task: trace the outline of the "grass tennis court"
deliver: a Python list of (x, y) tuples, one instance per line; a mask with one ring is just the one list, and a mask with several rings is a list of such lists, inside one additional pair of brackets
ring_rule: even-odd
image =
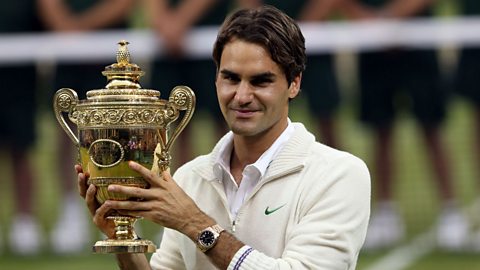
[[(396, 148), (398, 152), (397, 160), (398, 166), (396, 177), (396, 197), (400, 201), (401, 211), (406, 221), (408, 238), (405, 245), (430, 228), (434, 223), (438, 210), (438, 202), (427, 158), (423, 150), (422, 142), (416, 132), (415, 124), (408, 115), (400, 115), (396, 132)], [(445, 127), (446, 142), (450, 150), (453, 171), (457, 192), (460, 196), (462, 205), (467, 206), (478, 196), (478, 184), (474, 180), (479, 178), (474, 169), (477, 161), (472, 150), (474, 144), (471, 108), (464, 102), (456, 100), (452, 103), (449, 117)], [(32, 153), (37, 176), (36, 211), (46, 236), (53, 226), (59, 207), (59, 190), (55, 165), (58, 159), (55, 155), (57, 125), (52, 115), (45, 111), (38, 115), (39, 125), (39, 143)], [(73, 256), (57, 256), (51, 253), (47, 243), (44, 250), (40, 255), (26, 258), (13, 256), (4, 246), (0, 259), (0, 269), (16, 270), (27, 269), (65, 269), (69, 270), (84, 269), (117, 269), (112, 255), (93, 255), (86, 249), (84, 253)], [(346, 99), (345, 103), (338, 115), (339, 133), (343, 148), (359, 156), (370, 163), (372, 144), (369, 131), (355, 119), (354, 104)], [(480, 255), (472, 252), (456, 253), (448, 253), (440, 251), (430, 251), (403, 269), (414, 270), (480, 269)], [(213, 142), (212, 125), (206, 116), (199, 113), (192, 123), (200, 143), (196, 143), (195, 154), (206, 153)], [(13, 207), (11, 189), (11, 181), (0, 181), (0, 202), (2, 206), (0, 214), (0, 224), (2, 235), (5, 240)], [(375, 253), (361, 253), (357, 270), (367, 270), (390, 254), (391, 249)], [(302, 109), (306, 107), (303, 100), (294, 101), (291, 115), (292, 121), (303, 121), (314, 130), (314, 118)], [(3, 153), (0, 157), (0, 169), (2, 173), (2, 179), (10, 179), (10, 170), (7, 159)], [(141, 221), (144, 234), (148, 239), (154, 237), (157, 229), (146, 221)], [(92, 243), (98, 238), (97, 234), (92, 234)]]

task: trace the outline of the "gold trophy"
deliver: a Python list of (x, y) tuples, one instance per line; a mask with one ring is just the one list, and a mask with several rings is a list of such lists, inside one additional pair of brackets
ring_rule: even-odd
[[(138, 80), (144, 73), (139, 66), (130, 62), (130, 54), (127, 47), (128, 42), (123, 40), (118, 43), (119, 47), (116, 55), (117, 63), (107, 66), (102, 73), (107, 79), (106, 89), (88, 90), (86, 100), (79, 100), (76, 92), (68, 88), (59, 89), (54, 96), (53, 103), (57, 120), (79, 150), (79, 159), (84, 171), (90, 174), (89, 183), (97, 187), (96, 199), (100, 204), (108, 200), (138, 200), (106, 189), (111, 184), (148, 188), (148, 184), (139, 174), (128, 167), (128, 161), (132, 160), (159, 173), (169, 168), (170, 160), (169, 150), (172, 144), (190, 120), (193, 114), (195, 105), (195, 95), (189, 87), (177, 86), (172, 90), (168, 101), (160, 98), (160, 92), (156, 90), (142, 89)], [(134, 224), (139, 217), (127, 216), (112, 212), (109, 217), (115, 223), (115, 238), (97, 241), (93, 247), (94, 253), (153, 253), (156, 248), (152, 241), (139, 238), (134, 231)], [(64, 114), (77, 126), (78, 135), (73, 132), (66, 120)], [(180, 118), (180, 122), (170, 131), (170, 124)]]

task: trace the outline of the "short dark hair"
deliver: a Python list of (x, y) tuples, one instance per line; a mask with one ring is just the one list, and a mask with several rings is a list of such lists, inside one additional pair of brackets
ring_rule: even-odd
[(273, 61), (277, 63), (282, 69), (286, 76), (289, 86), (295, 77), (301, 74), (305, 69), (306, 64), (305, 41), (304, 37), (297, 23), (287, 15), (273, 6), (265, 5), (260, 7), (252, 9), (241, 9), (228, 16), (220, 28), (217, 38), (215, 42), (212, 55), (218, 70), (220, 63), (222, 53), (226, 44), (236, 38), (241, 40), (259, 45), (266, 49), (269, 53)]

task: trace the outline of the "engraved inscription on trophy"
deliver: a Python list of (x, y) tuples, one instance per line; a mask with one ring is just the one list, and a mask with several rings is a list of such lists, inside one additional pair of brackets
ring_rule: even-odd
[(92, 162), (94, 164), (98, 167), (112, 167), (118, 164), (123, 160), (125, 152), (124, 151), (121, 144), (113, 140), (107, 139), (98, 139), (91, 144), (88, 150), (89, 155)]

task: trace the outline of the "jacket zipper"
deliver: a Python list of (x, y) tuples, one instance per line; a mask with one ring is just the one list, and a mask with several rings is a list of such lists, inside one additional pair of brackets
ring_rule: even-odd
[[(272, 177), (269, 177), (262, 185), (274, 179), (294, 172), (297, 171), (303, 167), (303, 165), (301, 165), (292, 168), (280, 174), (276, 175)], [(258, 186), (256, 187), (245, 201), (246, 202), (256, 193), (261, 186), (260, 185), (256, 185)], [(236, 229), (236, 221), (237, 217), (234, 217), (232, 223), (232, 233), (235, 233)], [(242, 207), (242, 205), (239, 210), (239, 214), (241, 211), (240, 211)]]

